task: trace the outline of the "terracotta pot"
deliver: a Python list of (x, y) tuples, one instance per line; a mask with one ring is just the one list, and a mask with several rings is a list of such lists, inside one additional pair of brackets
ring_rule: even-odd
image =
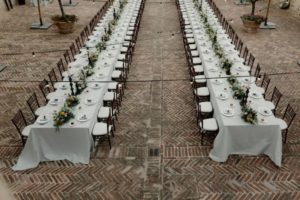
[(54, 23), (58, 28), (59, 33), (65, 34), (72, 33), (74, 28), (74, 23), (76, 22), (69, 22), (55, 21)]
[(242, 20), (247, 32), (252, 33), (256, 33), (259, 27), (259, 23), (258, 25), (255, 21), (247, 20), (244, 19)]

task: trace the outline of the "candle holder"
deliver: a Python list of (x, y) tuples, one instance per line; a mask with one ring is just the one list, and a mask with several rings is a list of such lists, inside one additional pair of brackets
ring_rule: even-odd
[(89, 65), (92, 66), (92, 62), (90, 57), (89, 48), (87, 46), (87, 50), (88, 62)]
[(71, 92), (71, 95), (75, 95), (73, 85), (72, 79), (70, 74), (69, 76), (69, 80)]

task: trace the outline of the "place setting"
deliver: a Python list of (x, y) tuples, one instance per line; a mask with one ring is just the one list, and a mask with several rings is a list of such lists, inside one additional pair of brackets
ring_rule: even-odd
[(217, 94), (217, 98), (221, 100), (227, 100), (229, 98), (229, 94), (225, 92), (220, 92)]
[(222, 110), (222, 114), (227, 117), (231, 117), (235, 115), (234, 110), (233, 108), (225, 108)]
[(270, 108), (264, 107), (258, 107), (258, 109), (257, 109), (259, 114), (260, 114), (267, 117), (268, 116), (274, 115), (273, 114), (272, 110), (268, 109)]
[(91, 82), (93, 83), (89, 83), (88, 86), (93, 89), (100, 89), (101, 88), (101, 84), (97, 82)]
[(262, 94), (255, 91), (251, 91), (250, 89), (249, 96), (250, 97), (254, 99), (259, 99), (263, 98)]
[(45, 115), (41, 115), (37, 118), (36, 122), (40, 125), (44, 125), (48, 123), (50, 119), (49, 120), (49, 116)]

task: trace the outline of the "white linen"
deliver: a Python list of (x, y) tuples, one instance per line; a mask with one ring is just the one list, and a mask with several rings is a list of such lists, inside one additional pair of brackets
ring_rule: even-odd
[[(267, 154), (276, 165), (281, 166), (282, 152), (282, 137), (280, 127), (273, 114), (269, 116), (264, 116), (258, 113), (258, 124), (254, 125), (244, 122), (241, 116), (241, 107), (238, 100), (233, 99), (233, 95), (230, 84), (226, 81), (228, 76), (219, 66), (220, 61), (213, 51), (211, 42), (209, 40), (202, 23), (198, 23), (200, 17), (191, 0), (182, 0), (181, 4), (186, 10), (185, 20), (189, 20), (193, 31), (197, 48), (200, 54), (205, 75), (207, 79), (207, 87), (209, 88), (211, 100), (214, 110), (214, 116), (217, 120), (219, 128), (219, 132), (214, 142), (213, 148), (209, 155), (214, 160), (220, 162), (225, 162), (230, 154), (245, 154), (252, 155)], [(249, 67), (243, 64), (244, 60), (239, 57), (233, 46), (221, 26), (218, 22), (207, 2), (203, 0), (203, 11), (207, 13), (208, 21), (218, 33), (218, 41), (227, 53), (228, 58), (232, 60), (234, 64), (231, 70), (231, 74), (238, 76), (245, 76), (250, 78)], [(256, 110), (267, 102), (262, 98), (249, 98), (252, 102), (251, 107)], [(250, 91), (254, 91), (258, 93), (262, 90), (253, 83), (244, 83), (242, 77), (238, 79), (241, 84), (251, 87)], [(234, 116), (226, 116), (222, 114), (224, 108), (229, 108), (234, 110)], [(220, 93), (225, 94), (226, 98), (219, 98)], [(264, 117), (264, 122), (260, 121)]]
[[(39, 124), (39, 119), (31, 126), (31, 130), (28, 139), (16, 165), (13, 168), (13, 170), (23, 170), (36, 167), (42, 161), (61, 160), (65, 159), (75, 163), (89, 164), (90, 152), (93, 147), (93, 139), (91, 134), (95, 123), (97, 122), (98, 111), (102, 105), (104, 95), (107, 91), (108, 83), (111, 82), (111, 76), (121, 48), (128, 29), (130, 20), (133, 14), (134, 9), (140, 7), (140, 0), (129, 1), (126, 5), (116, 28), (107, 43), (113, 43), (100, 53), (94, 69), (94, 74), (87, 78), (88, 86), (78, 97), (81, 103), (72, 109), (75, 116), (76, 117), (57, 129), (53, 125), (52, 114), (54, 110), (59, 111), (63, 105), (67, 96), (70, 92), (70, 86), (68, 80), (68, 76), (64, 78), (65, 83), (55, 83), (56, 91), (47, 96), (48, 100), (58, 98), (57, 104), (51, 104), (51, 100), (47, 105), (38, 109), (37, 114), (48, 119), (47, 123)], [(82, 48), (82, 52), (76, 56), (77, 60), (69, 65), (69, 70), (75, 78), (80, 71), (87, 64), (87, 56), (83, 56), (88, 52)], [(104, 19), (111, 18), (112, 12), (112, 6), (104, 17)], [(84, 114), (87, 116), (88, 121), (81, 121), (77, 118)], [(91, 104), (87, 103), (86, 99), (93, 99)], [(118, 1), (114, 1), (113, 7), (118, 6)], [(99, 87), (94, 88), (93, 86), (96, 81)], [(91, 43), (87, 40), (88, 45), (97, 45)], [(117, 40), (118, 44), (111, 42)], [(61, 85), (66, 85), (66, 88), (61, 87)]]

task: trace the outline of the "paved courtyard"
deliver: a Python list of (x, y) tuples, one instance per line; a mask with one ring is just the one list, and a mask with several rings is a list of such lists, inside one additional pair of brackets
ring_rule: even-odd
[[(280, 108), (281, 112), (289, 101), (297, 110), (297, 117), (291, 130), (288, 143), (284, 147), (283, 166), (278, 170), (267, 156), (231, 156), (225, 164), (212, 161), (208, 156), (211, 146), (201, 146), (197, 127), (191, 86), (188, 80), (189, 76), (180, 29), (178, 15), (174, 0), (146, 0), (146, 2), (124, 99), (122, 104), (111, 151), (105, 143), (101, 144), (88, 165), (74, 164), (64, 161), (42, 163), (37, 168), (20, 172), (14, 172), (10, 169), (16, 162), (22, 147), (17, 133), (10, 120), (18, 108), (24, 108), (26, 99), (33, 90), (37, 90), (37, 82), (26, 81), (39, 81), (44, 78), (62, 54), (62, 50), (68, 48), (84, 27), (105, 2), (80, 1), (77, 7), (65, 9), (69, 13), (76, 13), (80, 19), (73, 34), (60, 36), (53, 27), (46, 31), (35, 31), (28, 28), (32, 21), (38, 20), (36, 8), (28, 7), (16, 7), (13, 11), (0, 14), (0, 60), (1, 64), (7, 65), (6, 69), (0, 73), (0, 79), (18, 80), (18, 82), (2, 81), (0, 85), (1, 96), (0, 101), (0, 177), (4, 179), (16, 199), (66, 199), (70, 200), (79, 199), (194, 199), (271, 199), (293, 200), (300, 199), (300, 101), (300, 73), (281, 76), (272, 76), (271, 91), (276, 84), (284, 95)], [(261, 31), (253, 36), (243, 31), (239, 16), (249, 10), (249, 6), (235, 6), (232, 0), (216, 2), (227, 19), (233, 19), (232, 25), (262, 66), (264, 72), (270, 73), (287, 72), (300, 72), (300, 68), (296, 63), (300, 58), (300, 17), (288, 11), (282, 11), (273, 6), (270, 19), (278, 25), (278, 29)], [(43, 9), (43, 14), (48, 21), (51, 14), (59, 11), (55, 2)], [(50, 53), (37, 53), (33, 58), (31, 52), (45, 51), (56, 50)], [(265, 7), (266, 1), (258, 2), (258, 9)]]

